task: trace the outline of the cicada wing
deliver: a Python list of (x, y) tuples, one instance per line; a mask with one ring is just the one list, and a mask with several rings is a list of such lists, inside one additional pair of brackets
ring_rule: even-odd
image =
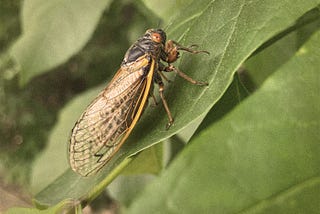
[[(96, 173), (106, 164), (119, 148), (128, 136), (141, 114), (146, 102), (152, 81), (153, 72), (149, 72), (146, 77), (141, 71), (145, 66), (140, 66), (133, 69), (126, 69), (118, 71), (116, 76), (105, 90), (101, 92), (97, 98), (91, 103), (76, 123), (72, 131), (69, 147), (69, 160), (72, 169), (83, 176), (87, 176)], [(152, 67), (154, 67), (154, 62), (152, 62)], [(147, 62), (141, 64), (145, 65)]]

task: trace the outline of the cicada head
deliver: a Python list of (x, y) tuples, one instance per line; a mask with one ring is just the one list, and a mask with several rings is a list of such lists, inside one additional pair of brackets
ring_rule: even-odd
[(165, 48), (166, 40), (166, 33), (161, 29), (148, 29), (142, 37), (137, 40), (128, 50), (126, 54), (122, 63), (122, 65), (128, 63), (135, 62), (138, 58), (143, 57), (147, 54), (151, 55), (154, 59), (159, 59), (165, 57), (166, 53), (164, 52)]
[(146, 31), (145, 36), (146, 37), (150, 39), (152, 41), (157, 44), (161, 44), (165, 45), (166, 41), (166, 33), (161, 29), (150, 29)]

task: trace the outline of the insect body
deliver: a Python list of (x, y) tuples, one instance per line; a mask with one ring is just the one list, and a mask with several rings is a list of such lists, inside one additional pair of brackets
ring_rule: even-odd
[(166, 42), (166, 35), (164, 31), (160, 29), (148, 29), (146, 33), (131, 46), (126, 53), (120, 68), (108, 85), (87, 108), (76, 123), (72, 131), (69, 146), (69, 160), (72, 169), (84, 177), (98, 172), (111, 158), (119, 149), (129, 135), (139, 119), (147, 103), (148, 97), (153, 94), (153, 83), (159, 84), (159, 94), (169, 119), (167, 126), (168, 129), (173, 123), (173, 118), (169, 109), (163, 93), (164, 89), (164, 84), (162, 78), (166, 79), (162, 72), (175, 72), (180, 76), (194, 84), (201, 85), (207, 85), (207, 83), (194, 80), (170, 64), (176, 61), (179, 56), (179, 50), (186, 51), (192, 53), (209, 52), (192, 50), (193, 46), (186, 48), (171, 40)]

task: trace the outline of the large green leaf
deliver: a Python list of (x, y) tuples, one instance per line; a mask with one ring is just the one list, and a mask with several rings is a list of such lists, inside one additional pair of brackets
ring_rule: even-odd
[[(191, 85), (179, 78), (167, 88), (167, 97), (170, 108), (176, 120), (174, 125), (168, 131), (164, 128), (168, 120), (162, 107), (148, 108), (128, 141), (105, 167), (103, 171), (95, 177), (83, 178), (74, 174), (69, 170), (35, 197), (39, 204), (53, 205), (66, 198), (90, 200), (108, 183), (114, 178), (121, 168), (130, 161), (132, 157), (127, 158), (175, 134), (200, 117), (206, 114), (222, 95), (232, 81), (233, 75), (241, 63), (263, 43), (276, 34), (294, 24), (296, 20), (307, 11), (319, 4), (319, 0), (303, 2), (299, 1), (258, 1), (254, 2), (238, 1), (196, 1), (190, 6), (175, 9), (180, 13), (168, 28), (168, 38), (177, 40), (183, 44), (198, 44), (201, 48), (209, 51), (211, 55), (182, 55), (180, 62), (177, 66), (186, 73), (198, 80), (205, 80), (209, 82), (209, 87), (200, 87)], [(79, 116), (83, 109), (73, 109)]]
[(129, 213), (257, 213), (318, 213), (320, 196), (320, 149), (319, 145), (320, 137), (318, 133), (320, 129), (320, 77), (319, 73), (320, 61), (320, 30), (296, 54), (293, 58), (270, 77), (255, 94), (248, 98), (221, 121), (212, 125), (199, 134), (182, 153), (165, 173), (151, 185), (147, 189), (144, 193), (133, 205)]
[[(171, 17), (175, 15), (179, 12), (181, 12), (176, 8), (181, 8), (185, 5), (192, 3), (192, 0), (178, 0), (174, 1), (170, 0), (163, 0), (160, 2), (157, 0), (142, 0), (142, 1), (146, 6), (148, 8), (154, 13), (160, 17), (165, 21), (167, 22), (171, 20)], [(166, 23), (161, 23), (164, 24), (168, 24)]]
[[(79, 202), (71, 200), (65, 199), (67, 200), (62, 201), (56, 205), (49, 208), (50, 209), (41, 210), (34, 208), (21, 208), (23, 207), (16, 208), (16, 207), (6, 210), (6, 214), (43, 214), (62, 213), (66, 213), (71, 210), (74, 210), (75, 212), (74, 213), (81, 213), (81, 208)], [(80, 210), (79, 212), (76, 212), (76, 211), (76, 210)]]
[(98, 22), (100, 17), (106, 6), (110, 4), (111, 0), (96, 0), (92, 1), (80, 0), (67, 1), (55, 0), (48, 1), (34, 0), (26, 0), (23, 4), (21, 21), (22, 23), (22, 34), (11, 48), (11, 53), (20, 67), (20, 79), (22, 84), (28, 82), (31, 78), (67, 61), (73, 55), (79, 51), (84, 46), (91, 36)]
[(320, 12), (318, 8), (312, 10), (307, 13), (297, 21), (296, 25), (288, 30), (294, 30), (283, 38), (277, 41), (270, 46), (266, 48), (262, 51), (249, 58), (245, 63), (245, 68), (250, 74), (251, 80), (257, 88), (262, 84), (265, 79), (280, 67), (291, 58), (300, 47), (308, 38), (312, 33), (320, 28)]

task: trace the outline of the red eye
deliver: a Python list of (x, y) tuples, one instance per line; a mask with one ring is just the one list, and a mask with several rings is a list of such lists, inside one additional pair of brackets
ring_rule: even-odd
[(162, 38), (160, 34), (158, 33), (152, 33), (152, 36), (151, 37), (154, 42), (161, 43), (162, 42)]

